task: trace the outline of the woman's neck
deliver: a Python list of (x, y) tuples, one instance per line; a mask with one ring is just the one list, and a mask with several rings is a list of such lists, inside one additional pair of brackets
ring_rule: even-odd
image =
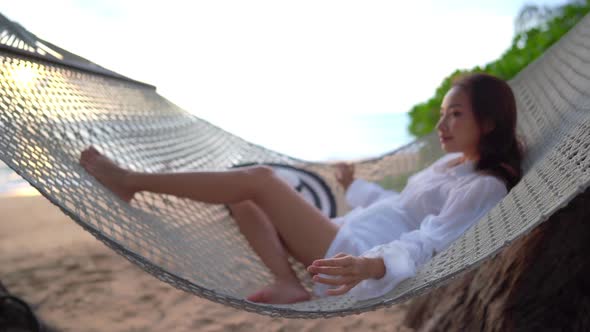
[(449, 163), (449, 166), (455, 166), (466, 163), (467, 162), (477, 162), (477, 159), (468, 157), (464, 153), (462, 156), (457, 158), (453, 160)]
[(479, 156), (477, 153), (469, 154), (464, 152), (462, 157), (460, 158), (461, 162), (461, 163), (469, 161), (476, 162), (479, 160)]

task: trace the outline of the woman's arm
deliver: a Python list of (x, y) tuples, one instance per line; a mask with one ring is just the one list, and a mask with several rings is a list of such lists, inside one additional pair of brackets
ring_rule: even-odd
[(355, 179), (354, 174), (354, 165), (345, 163), (338, 163), (333, 166), (336, 168), (336, 178), (341, 185), (346, 191), (346, 202), (352, 207), (366, 207), (375, 202), (386, 197), (396, 196), (398, 193), (392, 190), (385, 190), (378, 184), (361, 179)]
[(428, 215), (422, 222), (419, 228), (404, 234), (399, 239), (387, 244), (376, 247), (364, 253), (360, 257), (377, 258), (383, 258), (386, 272), (382, 278), (377, 280), (371, 279), (363, 281), (355, 290), (357, 298), (370, 298), (382, 295), (390, 291), (400, 282), (415, 275), (419, 267), (426, 263), (436, 254), (444, 250), (463, 234), (475, 223), (486, 215), (488, 211), (498, 204), (507, 193), (504, 184), (496, 178), (487, 176), (482, 177), (463, 187), (454, 189), (449, 195), (439, 215)]
[(399, 193), (392, 190), (387, 190), (383, 188), (378, 184), (361, 179), (355, 179), (346, 192), (346, 202), (352, 207), (366, 207), (382, 199), (399, 195)]
[[(383, 245), (377, 246), (357, 257), (347, 259), (362, 271), (355, 274), (363, 279), (357, 280), (350, 277), (350, 268), (330, 271), (311, 268), (310, 272), (320, 273), (331, 272), (334, 277), (339, 273), (343, 273), (335, 280), (327, 280), (316, 277), (316, 281), (340, 287), (335, 291), (343, 290), (350, 291), (358, 300), (362, 300), (380, 296), (390, 291), (402, 281), (415, 275), (419, 267), (429, 261), (434, 254), (445, 249), (461, 235), (472, 225), (479, 220), (506, 195), (506, 188), (498, 179), (491, 177), (483, 177), (462, 188), (456, 188), (448, 197), (439, 215), (428, 215), (422, 222), (419, 229), (403, 234), (399, 239)], [(326, 260), (320, 260), (322, 266), (329, 267), (337, 257)], [(381, 277), (376, 274), (384, 271)], [(382, 262), (383, 270), (379, 267)]]

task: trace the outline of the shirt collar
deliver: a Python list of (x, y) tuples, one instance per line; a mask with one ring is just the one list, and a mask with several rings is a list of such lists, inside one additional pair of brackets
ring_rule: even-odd
[(456, 166), (448, 168), (449, 173), (456, 176), (459, 176), (471, 173), (474, 171), (475, 167), (475, 162), (470, 160), (467, 160), (462, 163)]
[(475, 169), (475, 161), (467, 160), (460, 164), (455, 166), (448, 166), (447, 164), (452, 160), (454, 160), (463, 155), (460, 153), (454, 153), (445, 158), (444, 158), (440, 164), (434, 166), (435, 170), (441, 173), (447, 173), (454, 176), (459, 176), (472, 173)]

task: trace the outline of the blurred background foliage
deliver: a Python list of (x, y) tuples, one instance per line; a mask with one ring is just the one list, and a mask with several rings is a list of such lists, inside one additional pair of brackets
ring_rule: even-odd
[(504, 79), (509, 80), (535, 59), (567, 32), (590, 11), (590, 0), (570, 1), (556, 7), (527, 5), (521, 9), (515, 20), (515, 35), (509, 48), (502, 54), (500, 58), (482, 67), (478, 66), (471, 69), (460, 69), (456, 70), (443, 80), (441, 84), (436, 90), (434, 96), (427, 101), (414, 106), (409, 112), (410, 119), (409, 132), (416, 137), (424, 136), (433, 130), (439, 118), (439, 111), (444, 95), (451, 86), (453, 78), (459, 75), (472, 72), (485, 72)]

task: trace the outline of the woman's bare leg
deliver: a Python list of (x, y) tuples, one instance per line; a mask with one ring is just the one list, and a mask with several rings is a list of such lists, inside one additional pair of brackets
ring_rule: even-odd
[(281, 240), (273, 224), (259, 207), (251, 201), (246, 201), (229, 205), (233, 217), (242, 232), (254, 250), (276, 278), (274, 283), (254, 293), (247, 297), (248, 300), (256, 302), (273, 303), (287, 303), (303, 301), (309, 299), (309, 293), (303, 288), (288, 261), (288, 253)]
[(323, 257), (338, 230), (337, 226), (284, 182), (275, 175), (271, 168), (261, 166), (218, 172), (197, 172), (156, 174), (133, 172), (120, 168), (107, 158), (99, 154), (96, 150), (91, 148), (82, 153), (80, 162), (84, 168), (106, 186), (123, 199), (130, 201), (134, 193), (142, 190), (179, 196), (213, 204), (230, 204), (250, 200), (262, 209), (274, 226), (291, 254), (305, 265), (309, 265), (315, 260)]

